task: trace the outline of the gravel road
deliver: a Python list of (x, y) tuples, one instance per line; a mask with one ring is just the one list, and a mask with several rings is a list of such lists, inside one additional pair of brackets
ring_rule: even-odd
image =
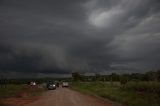
[(101, 100), (101, 99), (91, 96), (83, 94), (73, 90), (66, 88), (62, 88), (60, 87), (55, 90), (51, 90), (47, 92), (38, 100), (32, 103), (25, 105), (26, 106), (112, 106), (114, 105), (110, 102)]

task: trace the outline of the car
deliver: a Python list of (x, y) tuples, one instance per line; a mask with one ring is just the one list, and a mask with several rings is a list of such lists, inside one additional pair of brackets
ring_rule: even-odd
[(62, 87), (69, 87), (69, 83), (67, 82), (62, 82)]
[(56, 89), (56, 84), (54, 82), (50, 81), (47, 83), (47, 86), (48, 90), (52, 90)]
[(32, 81), (28, 83), (30, 84), (28, 85), (32, 86), (36, 86), (37, 85), (35, 81)]

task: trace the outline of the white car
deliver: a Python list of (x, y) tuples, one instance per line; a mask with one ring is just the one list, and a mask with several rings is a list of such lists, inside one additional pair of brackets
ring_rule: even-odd
[(30, 84), (30, 86), (36, 86), (37, 85), (35, 81), (31, 81)]
[(67, 82), (62, 82), (62, 87), (69, 87), (69, 83)]

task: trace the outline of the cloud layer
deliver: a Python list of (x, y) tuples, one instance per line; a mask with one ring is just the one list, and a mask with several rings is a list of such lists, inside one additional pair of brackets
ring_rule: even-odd
[(66, 0), (61, 1), (57, 0), (52, 1), (50, 0), (45, 1), (41, 0), (34, 1), (30, 0), (11, 0), (9, 1), (1, 0), (0, 5), (0, 71), (3, 72), (32, 73), (42, 73), (46, 74), (48, 73), (65, 74), (70, 73), (75, 71), (96, 73), (103, 72), (108, 72), (113, 71), (118, 73), (125, 72), (142, 72), (145, 70), (156, 69), (160, 69), (160, 28), (160, 4), (159, 0), (136, 0), (132, 1), (128, 0)]

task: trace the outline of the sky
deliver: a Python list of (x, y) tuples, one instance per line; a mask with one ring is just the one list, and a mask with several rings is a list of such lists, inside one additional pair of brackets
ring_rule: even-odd
[(160, 0), (0, 0), (0, 73), (12, 77), (31, 77), (52, 76), (50, 75), (61, 76), (67, 75), (73, 72), (88, 73), (98, 73), (105, 74), (114, 72), (117, 73), (132, 73), (137, 72), (141, 73), (151, 70), (160, 69)]

